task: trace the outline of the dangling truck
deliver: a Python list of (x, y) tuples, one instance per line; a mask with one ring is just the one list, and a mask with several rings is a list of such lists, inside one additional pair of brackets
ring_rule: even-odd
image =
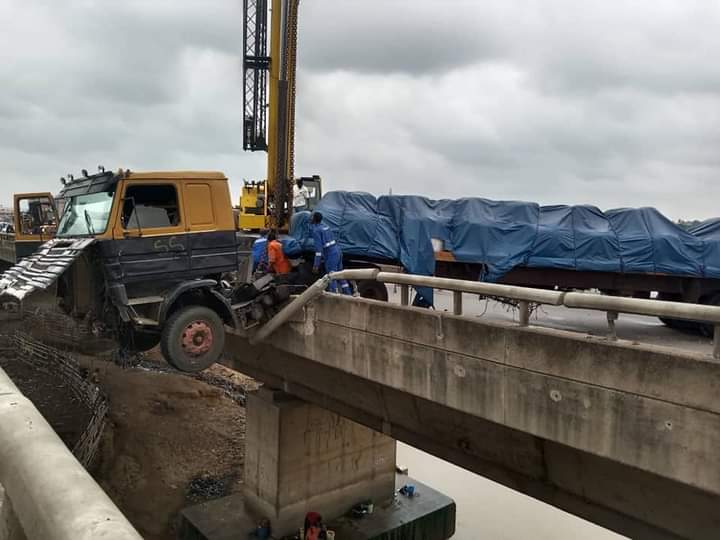
[(113, 336), (129, 351), (146, 351), (160, 344), (164, 355), (170, 364), (183, 371), (198, 371), (206, 368), (218, 359), (223, 350), (225, 326), (248, 329), (268, 318), (273, 308), (287, 298), (292, 290), (291, 285), (276, 286), (271, 279), (232, 287), (225, 281), (246, 275), (253, 236), (237, 230), (226, 176), (217, 172), (167, 172), (137, 173), (120, 171), (104, 172), (66, 181), (58, 197), (65, 206), (55, 237), (41, 246), (39, 250), (0, 276), (0, 302), (10, 304), (22, 301), (37, 290), (55, 290), (59, 307), (76, 319), (85, 321), (97, 331)]

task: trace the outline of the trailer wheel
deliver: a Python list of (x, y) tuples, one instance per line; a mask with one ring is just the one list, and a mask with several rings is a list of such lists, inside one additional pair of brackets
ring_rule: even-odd
[(364, 298), (388, 302), (388, 292), (385, 284), (376, 281), (368, 280), (357, 281), (358, 292), (362, 298)]
[[(693, 332), (695, 333), (699, 331), (699, 324), (695, 322), (687, 320), (664, 317), (659, 317), (659, 319), (663, 324), (672, 329), (687, 332)], [(682, 298), (679, 294), (659, 293), (658, 296), (658, 300), (667, 301), (682, 302)]]
[(219, 315), (211, 309), (203, 306), (186, 306), (173, 313), (167, 321), (162, 333), (161, 346), (163, 356), (170, 365), (183, 372), (198, 372), (208, 368), (220, 358), (224, 348), (225, 334), (223, 322)]
[[(699, 329), (700, 334), (706, 337), (713, 337), (715, 328), (712, 323), (702, 322), (698, 322), (697, 325)], [(702, 298), (700, 303), (705, 305), (720, 306), (720, 293), (715, 293)]]

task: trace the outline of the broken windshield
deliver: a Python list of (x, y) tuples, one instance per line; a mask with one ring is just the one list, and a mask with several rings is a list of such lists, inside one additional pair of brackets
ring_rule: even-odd
[(75, 196), (65, 201), (64, 211), (58, 227), (57, 237), (63, 237), (92, 236), (104, 233), (107, 227), (113, 201), (114, 192), (100, 192)]

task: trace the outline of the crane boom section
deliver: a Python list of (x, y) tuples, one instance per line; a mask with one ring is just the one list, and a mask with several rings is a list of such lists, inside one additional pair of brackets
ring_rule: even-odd
[[(260, 224), (265, 227), (287, 229), (292, 205), (292, 186), (294, 177), (295, 131), (295, 110), (298, 16), (299, 0), (270, 0), (270, 55), (266, 55), (267, 23), (267, 0), (245, 0), (245, 56), (244, 60), (245, 88), (244, 149), (253, 151), (267, 150), (267, 176), (265, 182), (245, 183), (241, 204), (240, 225), (244, 228), (256, 228)], [(264, 88), (266, 77), (268, 82), (268, 90), (266, 95)]]

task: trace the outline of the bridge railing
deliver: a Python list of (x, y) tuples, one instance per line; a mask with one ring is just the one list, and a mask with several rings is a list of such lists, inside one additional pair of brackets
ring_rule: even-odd
[(32, 403), (17, 388), (4, 371), (0, 368), (0, 483), (24, 534), (26, 540), (89, 540), (99, 538), (123, 540), (138, 540), (142, 538), (105, 493), (76, 459)]
[(615, 323), (620, 313), (686, 320), (706, 323), (714, 327), (713, 357), (720, 360), (720, 307), (716, 306), (646, 299), (616, 297), (582, 292), (567, 292), (499, 284), (381, 271), (377, 269), (356, 269), (332, 273), (321, 278), (286, 307), (256, 333), (251, 341), (259, 342), (264, 340), (305, 305), (324, 291), (331, 280), (372, 280), (401, 286), (401, 305), (409, 306), (410, 288), (420, 286), (453, 292), (453, 314), (463, 315), (462, 293), (468, 293), (491, 298), (509, 299), (516, 302), (519, 310), (519, 326), (529, 325), (532, 306), (540, 305), (561, 306), (571, 309), (583, 309), (606, 312), (608, 324), (608, 339), (617, 340)]

